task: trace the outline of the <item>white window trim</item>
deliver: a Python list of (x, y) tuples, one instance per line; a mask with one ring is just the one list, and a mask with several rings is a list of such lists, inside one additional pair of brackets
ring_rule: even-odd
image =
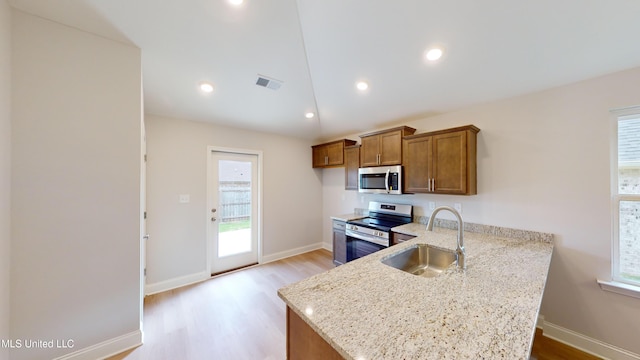
[(602, 290), (611, 292), (640, 299), (640, 287), (638, 286), (628, 284), (615, 281), (606, 281), (597, 279), (597, 282)]
[(640, 201), (640, 195), (622, 195), (618, 194), (618, 123), (619, 119), (629, 116), (637, 117), (640, 112), (640, 106), (635, 106), (611, 110), (611, 146), (610, 157), (611, 189), (612, 234), (611, 273), (611, 280), (607, 281), (598, 279), (597, 281), (602, 290), (633, 297), (640, 298), (640, 286), (620, 277), (619, 270), (619, 207), (620, 201), (631, 200)]

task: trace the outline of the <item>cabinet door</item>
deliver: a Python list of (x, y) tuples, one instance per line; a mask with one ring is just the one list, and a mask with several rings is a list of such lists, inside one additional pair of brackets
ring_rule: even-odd
[(363, 167), (372, 166), (378, 166), (378, 156), (380, 153), (380, 136), (378, 135), (373, 136), (363, 137), (361, 141), (361, 164)]
[(360, 146), (345, 148), (345, 190), (358, 190), (358, 171), (360, 159)]
[(344, 143), (335, 143), (331, 144), (325, 145), (327, 157), (327, 165), (332, 166), (340, 165), (344, 164)]
[(402, 132), (399, 130), (380, 135), (380, 161), (379, 165), (400, 165), (402, 162)]
[(339, 265), (343, 264), (347, 262), (347, 249), (346, 245), (345, 224), (344, 222), (334, 221), (333, 226), (333, 258), (334, 264)]
[(326, 146), (322, 145), (320, 146), (316, 146), (312, 147), (312, 156), (313, 160), (312, 163), (314, 168), (319, 167), (323, 167), (326, 165), (327, 161), (327, 150)]
[(434, 192), (438, 193), (459, 194), (467, 194), (467, 131), (460, 131), (445, 134), (433, 135), (433, 164)]
[(403, 148), (404, 156), (404, 180), (405, 192), (412, 193), (424, 193), (429, 192), (429, 183), (431, 176), (431, 165), (430, 163), (432, 155), (432, 136), (425, 136), (408, 140), (404, 140)]

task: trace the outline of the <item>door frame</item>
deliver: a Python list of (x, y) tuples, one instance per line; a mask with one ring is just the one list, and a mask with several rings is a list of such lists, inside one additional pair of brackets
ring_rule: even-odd
[(263, 181), (263, 151), (257, 150), (211, 146), (207, 146), (207, 201), (207, 207), (205, 211), (206, 235), (206, 263), (207, 269), (206, 271), (210, 273), (211, 266), (213, 261), (211, 253), (212, 247), (211, 240), (213, 235), (210, 220), (211, 216), (210, 209), (214, 207), (213, 200), (213, 193), (218, 190), (213, 187), (211, 179), (213, 178), (214, 167), (218, 165), (213, 162), (211, 154), (214, 152), (221, 152), (226, 153), (257, 156), (257, 193), (257, 222), (256, 226), (257, 230), (257, 256), (258, 264), (262, 263), (263, 254), (262, 233), (263, 232), (262, 225)]

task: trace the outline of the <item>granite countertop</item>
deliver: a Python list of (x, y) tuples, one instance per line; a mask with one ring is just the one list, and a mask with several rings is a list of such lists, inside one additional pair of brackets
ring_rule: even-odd
[(337, 215), (329, 217), (333, 220), (346, 221), (344, 222), (349, 221), (359, 219), (366, 217), (365, 215), (353, 213), (348, 214), (338, 215)]
[(553, 250), (552, 236), (546, 237), (547, 241), (505, 237), (464, 231), (465, 240), (467, 271), (462, 271), (453, 266), (435, 278), (418, 277), (390, 267), (379, 262), (382, 258), (418, 243), (427, 243), (441, 248), (455, 249), (456, 230), (438, 228), (433, 232), (427, 232), (424, 224), (412, 223), (392, 229), (418, 237), (346, 264), (280, 289), (278, 293), (290, 308), (294, 311), (344, 358), (362, 360), (387, 359), (529, 359), (538, 314)]

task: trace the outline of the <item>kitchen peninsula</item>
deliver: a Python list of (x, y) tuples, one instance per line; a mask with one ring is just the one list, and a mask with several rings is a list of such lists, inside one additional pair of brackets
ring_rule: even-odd
[[(427, 232), (425, 224), (412, 223), (391, 229), (395, 232), (418, 236), (413, 239), (391, 247), (280, 289), (277, 294), (287, 303), (287, 357), (292, 360), (300, 358), (347, 359), (368, 360), (381, 359), (528, 359), (553, 249), (552, 235), (548, 234), (469, 224), (465, 227), (466, 271), (458, 270), (454, 265), (436, 277), (430, 278), (419, 277), (385, 265), (380, 260), (421, 242), (446, 249), (455, 249), (456, 230), (438, 228), (433, 232)], [(317, 334), (317, 341), (312, 338)]]

